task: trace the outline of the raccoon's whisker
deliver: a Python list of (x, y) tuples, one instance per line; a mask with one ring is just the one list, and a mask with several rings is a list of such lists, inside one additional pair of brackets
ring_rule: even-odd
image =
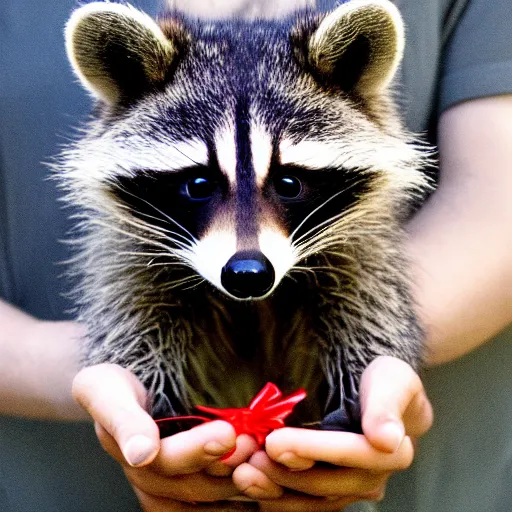
[[(175, 231), (158, 226), (153, 225), (141, 220), (135, 224), (141, 228), (153, 232), (157, 233), (153, 230), (161, 231), (158, 235), (161, 239), (169, 239), (178, 243), (177, 239), (174, 237), (179, 237), (182, 241), (182, 247), (191, 247), (191, 240), (186, 236), (182, 234)], [(160, 219), (157, 217), (142, 213), (143, 212), (138, 211), (137, 214), (162, 222), (166, 222), (167, 224), (171, 224), (165, 219)], [(122, 221), (126, 221), (125, 217), (120, 217)]]
[[(289, 236), (289, 240), (293, 241), (293, 238), (300, 228), (316, 213), (325, 206), (331, 201), (340, 195), (346, 192), (357, 185), (361, 183), (362, 180), (359, 180), (352, 183), (348, 186), (334, 194), (321, 204), (308, 214), (299, 224)], [(340, 212), (341, 215), (344, 212)], [(304, 236), (303, 234), (301, 238)]]
[[(315, 240), (320, 238), (325, 239), (329, 236), (329, 233), (335, 234), (336, 236), (348, 238), (348, 235), (354, 231), (353, 224), (358, 219), (359, 215), (355, 216), (351, 212), (347, 211), (336, 215), (329, 219), (314, 227), (310, 230), (301, 238), (299, 243), (294, 243), (294, 248), (299, 249), (306, 246)], [(308, 234), (309, 238), (303, 238)]]
[(350, 275), (354, 274), (349, 274), (346, 270), (330, 265), (322, 266), (318, 266), (302, 267), (297, 265), (293, 268), (308, 270), (312, 272), (321, 272), (329, 274)]
[(336, 193), (310, 212), (299, 224), (292, 232), (289, 236), (289, 240), (293, 242), (293, 238), (300, 228), (316, 213), (323, 207), (329, 203), (332, 200), (344, 192), (344, 190), (343, 190)]
[(296, 253), (296, 259), (299, 260), (305, 259), (306, 257), (319, 252), (319, 247), (328, 247), (332, 245), (337, 245), (347, 243), (348, 237), (345, 233), (336, 233), (326, 236), (323, 231), (322, 231), (294, 248)]
[(165, 237), (162, 239), (169, 243), (169, 249), (172, 250), (171, 245), (175, 245), (178, 250), (187, 251), (189, 251), (191, 246), (188, 243), (186, 244), (180, 240), (176, 239), (172, 237)]
[[(127, 212), (130, 218), (134, 218), (132, 208), (126, 204), (120, 202), (116, 202), (115, 206)], [(137, 219), (141, 222), (148, 226), (151, 226), (151, 228), (162, 232), (162, 234), (170, 232), (170, 231), (162, 226), (159, 226), (154, 224), (150, 224), (142, 219)], [(169, 222), (165, 219), (162, 219), (152, 215), (137, 210), (137, 216), (147, 217), (147, 218), (161, 222), (163, 221), (167, 223)], [(119, 217), (119, 214), (115, 215)]]
[[(148, 232), (163, 240), (170, 240), (174, 243), (182, 248), (186, 248), (187, 249), (191, 247), (191, 241), (184, 235), (162, 228), (149, 224), (146, 222), (141, 220), (137, 220), (117, 214), (115, 216), (122, 222)], [(176, 236), (181, 238), (183, 240), (181, 241), (175, 238)]]
[(321, 228), (328, 229), (334, 227), (333, 222), (336, 222), (336, 227), (338, 228), (345, 224), (351, 223), (364, 215), (359, 212), (359, 208), (353, 207), (338, 213), (331, 217), (316, 225), (292, 242), (295, 245), (308, 236)]
[(330, 227), (316, 234), (298, 246), (296, 249), (303, 250), (308, 248), (315, 244), (319, 241), (323, 243), (354, 243), (355, 240), (360, 237), (366, 237), (369, 235), (375, 234), (375, 230), (369, 229), (346, 229), (342, 232)]
[[(164, 221), (164, 222), (168, 223), (167, 219), (163, 219), (140, 211), (138, 209), (137, 214), (139, 216), (146, 217), (153, 220), (160, 222)], [(158, 226), (152, 225), (155, 229), (161, 230), (163, 232), (167, 233), (170, 231), (162, 226)], [(118, 203), (118, 206), (125, 208), (127, 211), (132, 212), (132, 210), (126, 205), (125, 205)]]
[(312, 256), (314, 256), (320, 253), (326, 249), (334, 246), (338, 246), (338, 243), (333, 242), (331, 243), (323, 243), (320, 239), (318, 242), (305, 250), (302, 251), (296, 260), (300, 261), (304, 260)]
[(203, 167), (203, 165), (192, 158), (177, 147), (175, 144), (174, 149), (178, 152), (183, 156), (198, 166)]
[(91, 225), (96, 225), (107, 229), (123, 235), (130, 239), (134, 239), (138, 241), (142, 244), (145, 244), (169, 251), (170, 249), (168, 246), (162, 243), (155, 240), (149, 239), (131, 232), (124, 230), (109, 223), (104, 222), (97, 219), (95, 219), (90, 222)]
[(300, 271), (306, 273), (315, 273), (315, 271), (313, 267), (306, 267), (295, 265), (294, 265), (291, 270), (292, 271)]
[(153, 228), (145, 222), (139, 222), (126, 217), (120, 216), (116, 216), (118, 220), (122, 223), (138, 229), (145, 232), (150, 234), (161, 240), (165, 240), (166, 238), (165, 234)]
[(168, 280), (162, 283), (155, 287), (155, 291), (156, 290), (166, 289), (169, 286), (173, 286), (177, 284), (179, 284), (190, 281), (190, 280), (203, 279), (202, 277), (196, 274), (192, 274), (180, 278), (172, 280)]
[(200, 281), (196, 284), (198, 285), (205, 281), (202, 277), (196, 275), (194, 276), (188, 276), (184, 278), (161, 285), (155, 288), (155, 291), (167, 291), (172, 290), (184, 285), (196, 281)]
[(135, 257), (143, 256), (152, 257), (155, 259), (159, 257), (163, 257), (168, 256), (176, 258), (174, 257), (176, 256), (167, 252), (148, 252), (126, 251), (119, 251), (115, 253), (120, 256), (137, 256)]
[(140, 267), (145, 268), (149, 268), (149, 267), (153, 268), (158, 267), (182, 266), (183, 266), (183, 263), (174, 261), (166, 262), (154, 263), (154, 258), (147, 263), (141, 264), (132, 264), (129, 266), (136, 268)]
[(109, 223), (104, 222), (98, 219), (94, 219), (90, 223), (110, 229), (129, 238), (137, 240), (142, 244), (156, 247), (163, 250), (170, 256), (172, 255), (181, 260), (186, 260), (189, 264), (190, 260), (186, 254), (191, 249), (178, 240), (172, 240), (167, 237), (163, 237), (164, 240), (171, 241), (177, 245), (179, 249), (175, 249), (166, 244), (154, 239), (147, 238), (141, 235), (128, 231), (124, 230)]
[(295, 248), (298, 253), (302, 255), (305, 251), (314, 246), (319, 242), (324, 243), (331, 242), (342, 243), (346, 241), (348, 237), (344, 234), (334, 234), (326, 236), (322, 232), (317, 236), (313, 237), (305, 242), (299, 246)]
[[(331, 222), (336, 216), (340, 217), (335, 223), (324, 227), (307, 239), (298, 244), (294, 244), (294, 248), (302, 260), (304, 256), (305, 251), (315, 245), (320, 241), (323, 244), (330, 243), (334, 244), (343, 243), (347, 243), (355, 238), (359, 236), (366, 236), (371, 234), (375, 234), (375, 228), (382, 228), (382, 224), (372, 219), (365, 218), (361, 219), (357, 219), (358, 214), (355, 219), (353, 213), (346, 211), (341, 217), (339, 214), (325, 222)], [(359, 220), (359, 225), (355, 228), (352, 226), (355, 220)], [(373, 227), (373, 229), (361, 229), (365, 227)], [(313, 228), (309, 231), (315, 231), (318, 227)]]
[(197, 243), (198, 241), (194, 235), (174, 219), (164, 212), (145, 199), (138, 196), (132, 193), (121, 187), (120, 188), (126, 193), (139, 200), (143, 202), (152, 208), (156, 211), (161, 215), (162, 215), (163, 219), (175, 225), (188, 235), (190, 236), (190, 240)]
[(201, 278), (197, 283), (190, 286), (186, 287), (181, 290), (186, 291), (192, 290), (196, 288), (206, 281), (204, 278)]
[(336, 240), (326, 241), (318, 240), (317, 243), (312, 245), (302, 252), (300, 254), (299, 261), (323, 252), (326, 249), (339, 246), (340, 241)]
[(334, 244), (347, 243), (350, 238), (349, 234), (345, 233), (337, 233), (327, 234), (321, 233), (316, 235), (302, 244), (296, 248), (301, 255), (307, 250), (315, 246), (319, 243), (325, 245), (330, 244)]

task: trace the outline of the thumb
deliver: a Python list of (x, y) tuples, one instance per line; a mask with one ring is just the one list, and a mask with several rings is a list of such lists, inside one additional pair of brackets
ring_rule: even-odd
[(147, 400), (147, 393), (140, 381), (129, 371), (116, 365), (108, 364), (103, 364), (85, 368), (77, 374), (73, 382), (72, 392), (75, 399), (110, 436), (115, 439), (126, 461), (132, 466), (145, 466), (154, 460), (160, 448), (160, 442), (159, 429), (150, 415), (146, 412)]
[(399, 359), (385, 356), (381, 356), (376, 359), (367, 367), (362, 376), (360, 390), (363, 432), (371, 444), (380, 450), (392, 453), (398, 449), (406, 435), (413, 437), (419, 437), (429, 430), (433, 422), (433, 411), (426, 395), (420, 378), (410, 365)]

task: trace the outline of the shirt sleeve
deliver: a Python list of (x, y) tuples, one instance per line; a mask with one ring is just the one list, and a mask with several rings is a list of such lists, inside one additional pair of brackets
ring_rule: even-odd
[(471, 99), (512, 93), (512, 0), (470, 0), (446, 45), (440, 80), (440, 99), (439, 108), (441, 112), (458, 103)]

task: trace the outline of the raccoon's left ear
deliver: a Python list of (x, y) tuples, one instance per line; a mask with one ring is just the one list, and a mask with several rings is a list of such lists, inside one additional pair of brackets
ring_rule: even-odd
[(307, 59), (315, 74), (321, 81), (338, 87), (347, 92), (355, 92), (362, 96), (373, 95), (385, 90), (393, 78), (403, 56), (404, 44), (404, 28), (401, 16), (397, 8), (389, 0), (349, 0), (324, 18), (309, 39), (307, 47)]
[(176, 55), (176, 50), (154, 20), (144, 13), (128, 5), (105, 2), (94, 2), (77, 9), (72, 15), (65, 30), (67, 54), (74, 70), (87, 90), (99, 99), (109, 104), (131, 101), (164, 83), (171, 64)]

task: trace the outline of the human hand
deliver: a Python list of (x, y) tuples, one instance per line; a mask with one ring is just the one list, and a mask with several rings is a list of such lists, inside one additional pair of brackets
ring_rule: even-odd
[[(259, 451), (252, 456), (247, 463), (243, 463), (233, 472), (233, 481), (245, 494), (261, 501), (260, 510), (264, 512), (320, 512), (337, 511), (357, 501), (382, 499), (388, 479), (393, 472), (405, 469), (411, 464), (414, 454), (413, 439), (422, 436), (430, 427), (433, 420), (432, 409), (419, 378), (409, 365), (400, 360), (389, 357), (379, 357), (370, 364), (363, 374), (360, 389), (363, 435), (349, 433), (287, 428), (276, 430), (267, 437), (266, 452)], [(331, 468), (316, 464), (318, 462), (331, 463)], [(294, 494), (287, 493), (286, 489), (293, 490)]]
[[(236, 438), (233, 427), (228, 422), (214, 421), (160, 440), (158, 427), (146, 411), (148, 398), (144, 387), (132, 373), (116, 365), (103, 364), (84, 369), (76, 377), (73, 384), (73, 395), (80, 405), (85, 408), (94, 420), (97, 435), (104, 449), (121, 465), (145, 512), (178, 512), (197, 509), (192, 503), (224, 500), (240, 494), (230, 477), (234, 468), (249, 458), (257, 449), (255, 441), (247, 435)], [(225, 461), (219, 460), (236, 445), (236, 452)]]

